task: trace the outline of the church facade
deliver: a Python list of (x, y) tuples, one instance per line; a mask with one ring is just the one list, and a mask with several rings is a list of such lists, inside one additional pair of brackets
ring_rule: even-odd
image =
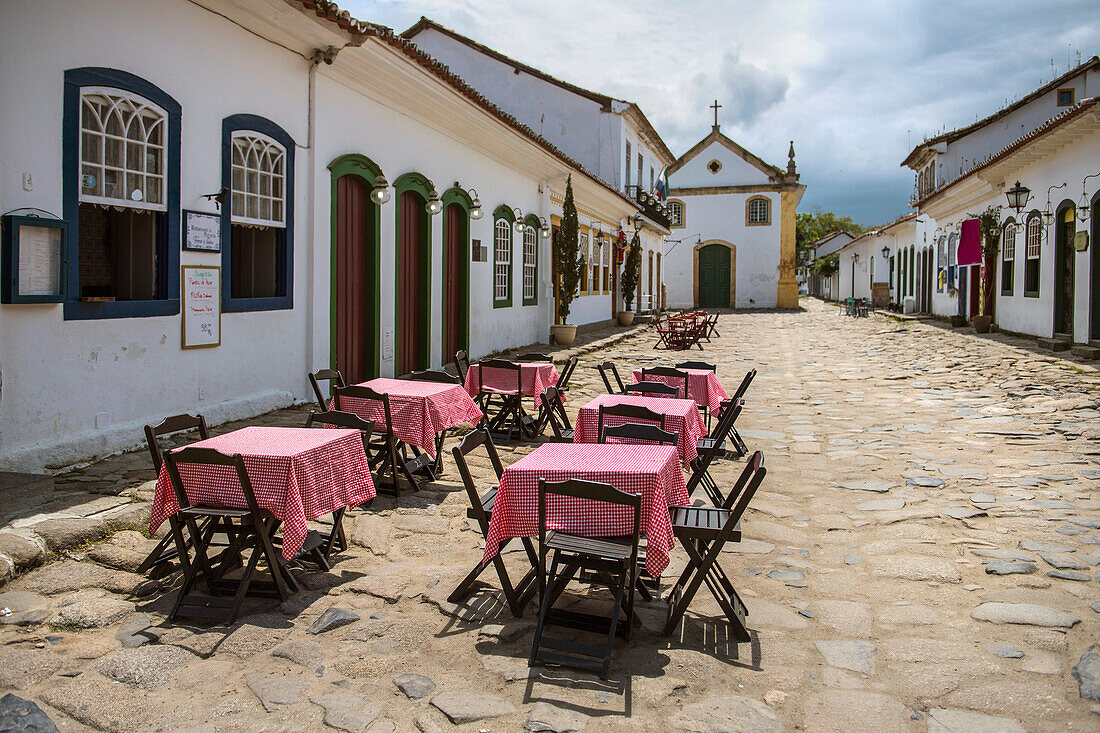
[(795, 212), (805, 190), (795, 169), (793, 142), (786, 171), (767, 163), (723, 134), (716, 122), (710, 134), (679, 158), (668, 170), (671, 234), (665, 255), (668, 308), (793, 308), (798, 306)]

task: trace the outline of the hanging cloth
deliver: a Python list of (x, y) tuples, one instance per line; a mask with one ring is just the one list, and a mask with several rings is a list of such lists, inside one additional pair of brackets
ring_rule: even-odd
[(958, 247), (957, 262), (958, 266), (978, 265), (982, 263), (981, 238), (978, 218), (962, 221), (960, 242)]

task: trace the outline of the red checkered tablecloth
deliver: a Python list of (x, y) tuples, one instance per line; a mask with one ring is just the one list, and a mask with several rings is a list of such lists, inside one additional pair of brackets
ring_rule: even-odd
[[(538, 406), (538, 397), (547, 387), (556, 385), (559, 375), (554, 364), (547, 362), (520, 363), (521, 371), (522, 391), (524, 395), (533, 397), (536, 407)], [(512, 392), (515, 388), (514, 372), (498, 369), (488, 369), (484, 378), (483, 386), (497, 391)], [(468, 394), (475, 397), (478, 393), (480, 369), (478, 364), (471, 364), (465, 382), (465, 387)]]
[[(283, 523), (282, 554), (288, 560), (295, 555), (307, 536), (307, 521), (330, 514), (343, 507), (352, 507), (374, 498), (376, 494), (359, 431), (340, 429), (327, 430), (273, 427), (249, 427), (194, 443), (192, 447), (213, 448), (225, 454), (241, 454), (259, 507), (269, 511)], [(188, 499), (192, 504), (231, 508), (247, 508), (247, 503), (234, 470), (230, 467), (179, 464), (180, 476)], [(157, 481), (150, 523), (151, 532), (180, 508), (164, 464)]]
[[(688, 391), (690, 396), (698, 405), (707, 407), (715, 413), (719, 410), (721, 402), (729, 397), (714, 372), (702, 369), (684, 369), (688, 374)], [(678, 387), (682, 390), (682, 380), (672, 377), (664, 377), (656, 375), (649, 375), (648, 380)], [(635, 369), (632, 375), (632, 383), (643, 381), (642, 369)]]
[[(378, 378), (358, 385), (389, 395), (394, 434), (402, 441), (422, 449), (434, 458), (435, 454), (434, 438), (439, 432), (466, 423), (477, 425), (483, 414), (467, 393), (458, 385), (424, 381)], [(384, 409), (380, 403), (344, 397), (341, 401), (341, 410), (353, 413), (367, 420), (374, 420), (379, 430), (385, 427)]]
[[(607, 483), (622, 491), (642, 494), (641, 530), (646, 538), (646, 570), (656, 578), (667, 567), (674, 540), (668, 507), (688, 504), (688, 494), (676, 452), (671, 446), (545, 444), (504, 470), (494, 504), (483, 560), (486, 564), (497, 554), (500, 543), (507, 538), (538, 536), (538, 479), (553, 481), (580, 479)], [(587, 500), (550, 496), (547, 506), (549, 528), (583, 536), (610, 537), (631, 534), (632, 510)]]
[[(600, 405), (607, 406), (625, 404), (642, 406), (665, 416), (664, 429), (677, 434), (679, 455), (686, 465), (696, 458), (698, 439), (708, 434), (696, 404), (693, 400), (627, 395), (604, 395), (597, 397), (580, 408), (575, 426), (574, 443), (598, 443), (598, 414)], [(608, 417), (604, 427), (622, 424), (628, 420)]]

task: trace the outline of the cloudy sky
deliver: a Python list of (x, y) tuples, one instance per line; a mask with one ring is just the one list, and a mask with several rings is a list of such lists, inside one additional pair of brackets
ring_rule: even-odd
[(685, 151), (710, 131), (712, 99), (718, 98), (723, 132), (769, 162), (785, 166), (788, 140), (794, 139), (802, 182), (809, 185), (801, 209), (828, 209), (868, 224), (883, 223), (906, 211), (914, 177), (899, 163), (922, 137), (971, 123), (1065, 72), (1067, 65), (1100, 53), (1100, 3), (1093, 0), (843, 0), (759, 0), (744, 3), (727, 0), (555, 0), (548, 2), (489, 0), (340, 0), (356, 17), (404, 30), (423, 15), (521, 61), (583, 87), (638, 102), (675, 155)]

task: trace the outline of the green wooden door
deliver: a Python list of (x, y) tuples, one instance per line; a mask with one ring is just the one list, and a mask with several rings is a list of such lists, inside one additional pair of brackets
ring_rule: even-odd
[(699, 307), (730, 307), (730, 272), (731, 268), (729, 248), (718, 244), (712, 244), (699, 249)]

